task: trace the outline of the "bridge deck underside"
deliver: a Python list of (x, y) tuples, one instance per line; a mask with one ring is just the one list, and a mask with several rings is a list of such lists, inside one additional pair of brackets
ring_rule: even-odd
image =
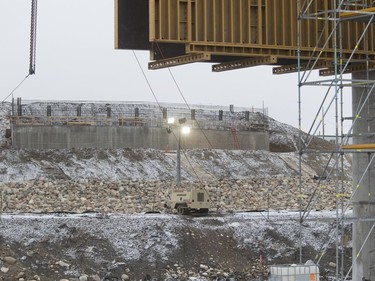
[[(297, 7), (297, 1), (290, 0), (149, 0), (115, 0), (116, 17), (115, 46), (120, 49), (133, 49), (150, 50), (151, 61), (172, 58), (191, 54), (202, 53), (210, 55), (209, 62), (225, 62), (251, 58), (272, 57), (276, 58), (274, 65), (285, 66), (296, 64), (299, 51), (302, 64), (312, 59), (317, 60), (321, 63), (333, 61), (335, 50), (341, 47), (342, 63), (350, 59), (352, 65), (369, 63), (375, 65), (375, 30), (372, 23), (366, 28), (375, 12), (374, 6), (364, 9), (360, 8), (368, 4), (366, 0), (356, 1), (357, 5), (337, 8), (332, 6), (333, 1), (325, 1), (317, 0), (309, 1), (309, 7)], [(334, 18), (340, 18), (342, 46), (337, 46), (332, 32), (335, 28)], [(307, 19), (298, 21), (299, 9), (304, 9), (303, 17)], [(301, 32), (297, 30), (300, 24)]]
[[(282, 64), (289, 64), (297, 59), (298, 44), (297, 31), (297, 1), (289, 0), (239, 0), (235, 1), (219, 0), (151, 0), (149, 18), (151, 42), (176, 43), (185, 43), (185, 53), (203, 52), (218, 55), (244, 57), (269, 56), (276, 56)], [(333, 19), (331, 1), (313, 1), (306, 13), (312, 19), (301, 21), (301, 59), (307, 60), (313, 57), (318, 57), (322, 60), (332, 60), (335, 48), (334, 39), (330, 31), (334, 29), (334, 21), (328, 20), (329, 16)], [(374, 27), (370, 26), (368, 33), (369, 39), (358, 42), (366, 26), (366, 22), (349, 21), (350, 17), (357, 17), (360, 13), (347, 12), (342, 14), (346, 21), (341, 23), (343, 38), (343, 53), (348, 58), (356, 48), (353, 60), (365, 60), (368, 54), (371, 61), (375, 61), (375, 52)], [(367, 9), (365, 15), (373, 11)]]

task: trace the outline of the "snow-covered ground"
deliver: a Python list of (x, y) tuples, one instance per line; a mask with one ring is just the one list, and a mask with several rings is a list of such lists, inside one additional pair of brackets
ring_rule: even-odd
[[(56, 178), (75, 179), (101, 179), (105, 180), (140, 179), (150, 180), (161, 179), (174, 179), (176, 174), (176, 154), (152, 149), (121, 149), (107, 150), (89, 149), (55, 150), (13, 150), (5, 149), (0, 151), (0, 182), (17, 182), (43, 178), (52, 179)], [(203, 180), (204, 181), (223, 178), (234, 179), (243, 179), (251, 177), (259, 177), (296, 176), (299, 172), (299, 161), (298, 154), (294, 152), (286, 153), (275, 153), (263, 151), (217, 150), (201, 149), (199, 150), (184, 150), (181, 160), (182, 178), (193, 181)], [(304, 176), (311, 177), (322, 174), (330, 156), (326, 154), (310, 155), (303, 155), (301, 168)], [(351, 170), (350, 162), (345, 159), (344, 164), (344, 170), (346, 179), (350, 178)], [(329, 169), (325, 173), (327, 176), (334, 166), (334, 161), (330, 162)]]
[[(212, 215), (208, 217), (185, 217), (167, 214), (135, 214), (131, 215), (111, 214), (31, 214), (1, 214), (0, 235), (10, 242), (17, 242), (27, 245), (47, 239), (53, 242), (66, 238), (67, 233), (63, 230), (57, 233), (55, 229), (62, 225), (73, 227), (92, 234), (99, 239), (107, 239), (122, 255), (124, 260), (135, 260), (147, 256), (148, 261), (155, 262), (154, 253), (146, 251), (150, 248), (161, 255), (162, 259), (167, 260), (169, 255), (179, 247), (179, 230), (187, 225), (191, 228), (198, 229), (211, 229), (217, 231), (221, 229), (231, 229), (240, 247), (259, 248), (259, 243), (263, 243), (266, 248), (272, 248), (277, 251), (278, 256), (285, 255), (288, 250), (297, 248), (299, 239), (299, 212), (252, 212)], [(331, 224), (336, 218), (336, 211), (323, 211), (321, 212), (311, 212), (308, 220), (304, 223), (302, 246), (312, 246), (317, 252), (327, 241), (324, 235), (316, 235), (316, 233), (328, 233)], [(276, 244), (266, 233), (270, 230), (275, 231), (290, 241), (294, 241), (295, 245), (289, 249), (283, 244)], [(270, 261), (274, 257), (267, 257)], [(346, 215), (350, 216), (351, 212)]]

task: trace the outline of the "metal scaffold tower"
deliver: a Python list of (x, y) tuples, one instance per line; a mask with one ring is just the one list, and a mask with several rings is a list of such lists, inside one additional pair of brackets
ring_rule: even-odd
[[(372, 55), (375, 45), (374, 37), (375, 7), (375, 1), (359, 0), (336, 0), (330, 1), (308, 0), (299, 0), (297, 5), (298, 15), (297, 39), (298, 43), (298, 94), (300, 138), (299, 144), (300, 160), (300, 190), (302, 189), (301, 170), (302, 157), (309, 153), (326, 153), (330, 155), (326, 168), (321, 177), (326, 176), (335, 182), (336, 220), (332, 226), (326, 246), (331, 243), (336, 242), (336, 280), (375, 280), (375, 192), (374, 188), (375, 178), (375, 166), (373, 162), (375, 155), (375, 100), (374, 96), (375, 78), (375, 62)], [(307, 135), (302, 133), (303, 103), (304, 95), (311, 86), (322, 90), (324, 95), (320, 105), (317, 109)], [(311, 141), (324, 126), (324, 121), (332, 117), (334, 126), (333, 130), (334, 146), (331, 150), (317, 151), (311, 148)], [(352, 260), (350, 268), (345, 268), (343, 238), (345, 234), (344, 225), (352, 221), (353, 236), (352, 241)], [(348, 155), (352, 156), (353, 184), (352, 193), (345, 192), (343, 168), (344, 158)], [(301, 210), (300, 215), (301, 225), (314, 207), (314, 203), (319, 200), (319, 191), (323, 186), (320, 179), (315, 190), (306, 207), (300, 204)], [(306, 64), (303, 42), (307, 42), (310, 38), (317, 39), (314, 51)], [(351, 102), (347, 95), (350, 88), (352, 92), (352, 113), (348, 113), (344, 108), (344, 101)], [(321, 56), (324, 52), (333, 54), (331, 62)], [(325, 246), (316, 258), (318, 263), (325, 254)], [(311, 73), (314, 69), (319, 69), (319, 78)]]

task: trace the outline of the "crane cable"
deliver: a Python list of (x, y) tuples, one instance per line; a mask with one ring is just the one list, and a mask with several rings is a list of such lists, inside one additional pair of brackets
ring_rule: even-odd
[(29, 68), (29, 72), (30, 76), (35, 74), (36, 56), (36, 40), (37, 20), (37, 0), (32, 0), (31, 13), (31, 18), (30, 37), (30, 57)]
[(37, 0), (32, 0), (31, 9), (31, 16), (30, 37), (30, 43), (29, 72), (25, 77), (10, 93), (1, 101), (4, 102), (11, 96), (13, 97), (13, 93), (17, 90), (30, 75), (34, 75), (35, 73), (36, 57), (36, 38), (37, 18)]
[[(163, 112), (163, 109), (158, 99), (154, 90), (151, 85), (149, 80), (144, 70), (143, 69), (141, 64), (135, 51), (133, 49), (132, 51), (138, 65), (147, 84), (158, 106), (161, 112)], [(203, 185), (203, 183), (201, 179), (198, 175), (196, 171), (190, 162), (190, 161), (186, 156), (185, 152), (183, 152), (186, 158), (190, 165), (192, 170), (199, 182)], [(176, 140), (178, 138), (174, 132), (172, 130), (171, 132)]]
[(19, 87), (20, 87), (25, 80), (31, 75), (29, 74), (28, 74), (10, 93), (10, 94), (3, 99), (2, 102), (4, 102), (11, 96), (13, 96), (13, 94), (18, 88)]

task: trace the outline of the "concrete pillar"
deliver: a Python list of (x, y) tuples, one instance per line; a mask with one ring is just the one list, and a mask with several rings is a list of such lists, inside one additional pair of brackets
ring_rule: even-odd
[[(375, 280), (375, 229), (370, 233), (371, 228), (375, 222), (370, 220), (375, 218), (375, 164), (373, 163), (361, 182), (360, 187), (356, 190), (353, 202), (353, 216), (358, 219), (353, 224), (353, 281), (371, 280)], [(375, 143), (375, 134), (375, 91), (373, 91), (369, 100), (359, 115), (361, 116), (355, 123), (353, 130), (353, 144), (368, 143)], [(353, 170), (353, 190), (355, 190), (361, 178), (366, 170), (370, 158), (374, 154), (360, 153), (354, 153), (352, 166)], [(362, 88), (353, 88), (352, 93), (352, 102), (353, 116), (355, 116), (357, 111), (361, 106), (368, 93), (368, 89)], [(357, 73), (352, 75), (353, 80), (358, 79), (364, 80), (368, 78), (366, 73)], [(375, 81), (375, 72), (371, 72), (369, 79)], [(366, 243), (364, 243), (370, 232)]]

